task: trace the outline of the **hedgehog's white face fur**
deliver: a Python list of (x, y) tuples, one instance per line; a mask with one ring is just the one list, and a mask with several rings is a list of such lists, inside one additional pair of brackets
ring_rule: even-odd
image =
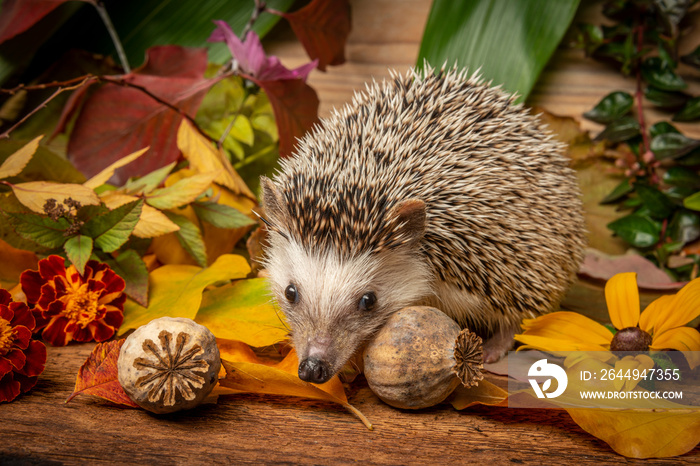
[(417, 302), (430, 293), (431, 271), (416, 245), (425, 232), (425, 207), (422, 202), (412, 201), (404, 202), (392, 211), (399, 227), (389, 234), (403, 239), (403, 244), (392, 249), (376, 252), (365, 251), (347, 261), (332, 248), (310, 249), (301, 244), (284, 228), (290, 220), (284, 207), (277, 203), (278, 194), (270, 180), (263, 178), (263, 200), (266, 214), (275, 228), (270, 233), (270, 242), (266, 262), (273, 294), (283, 311), (291, 331), (291, 336), (300, 361), (300, 378), (321, 384), (331, 378), (349, 359), (386, 321), (392, 312)]

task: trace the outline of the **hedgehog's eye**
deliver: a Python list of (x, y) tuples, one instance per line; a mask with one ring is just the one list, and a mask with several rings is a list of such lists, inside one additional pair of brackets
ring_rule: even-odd
[(299, 294), (295, 285), (291, 284), (290, 283), (285, 290), (285, 297), (290, 303), (294, 304), (298, 302), (299, 298)]
[(360, 300), (358, 306), (358, 310), (365, 312), (373, 310), (376, 303), (376, 295), (372, 292), (368, 292), (363, 295)]

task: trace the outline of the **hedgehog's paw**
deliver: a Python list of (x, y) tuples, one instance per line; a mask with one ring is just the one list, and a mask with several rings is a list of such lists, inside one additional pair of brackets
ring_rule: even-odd
[(520, 323), (512, 325), (506, 325), (501, 327), (488, 339), (483, 343), (483, 353), (484, 363), (488, 364), (497, 362), (505, 356), (509, 350), (511, 350), (514, 344), (514, 335), (520, 328)]

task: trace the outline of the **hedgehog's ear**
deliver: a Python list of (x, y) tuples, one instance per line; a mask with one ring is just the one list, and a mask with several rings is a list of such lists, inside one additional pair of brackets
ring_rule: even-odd
[(416, 199), (407, 199), (398, 203), (390, 209), (387, 215), (387, 224), (391, 226), (391, 231), (389, 232), (390, 242), (396, 245), (412, 245), (419, 241), (424, 236), (426, 225), (426, 209), (425, 204), (422, 200)]
[(276, 227), (284, 225), (287, 214), (286, 208), (279, 193), (273, 183), (269, 178), (262, 176), (260, 180), (261, 182), (262, 203), (265, 211), (265, 215), (273, 226)]

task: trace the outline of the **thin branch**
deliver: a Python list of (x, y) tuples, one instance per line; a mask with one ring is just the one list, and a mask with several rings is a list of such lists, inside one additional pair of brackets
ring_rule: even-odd
[(64, 87), (60, 87), (43, 102), (5, 131), (0, 135), (0, 139), (9, 138), (10, 133), (22, 124), (33, 115), (43, 108), (45, 108), (48, 103), (60, 94), (64, 92), (77, 89), (85, 85), (90, 81), (95, 79), (95, 77), (89, 75), (83, 77), (79, 83), (71, 86)]
[(111, 38), (123, 68), (126, 74), (130, 73), (131, 69), (124, 50), (122, 44), (104, 5), (101, 0), (97, 0), (93, 2), (89, 2), (94, 5), (104, 24)]
[(90, 75), (84, 75), (64, 81), (54, 81), (49, 83), (45, 83), (33, 85), (29, 85), (21, 84), (13, 88), (5, 89), (0, 87), (0, 93), (10, 94), (13, 95), (22, 90), (28, 91), (39, 90), (43, 90), (54, 87), (69, 86), (77, 83), (81, 83), (89, 78), (96, 78), (96, 76)]
[(239, 108), (234, 115), (233, 118), (224, 131), (217, 142), (216, 143), (217, 149), (220, 149), (223, 145), (225, 140), (232, 129), (240, 113), (241, 108)]

